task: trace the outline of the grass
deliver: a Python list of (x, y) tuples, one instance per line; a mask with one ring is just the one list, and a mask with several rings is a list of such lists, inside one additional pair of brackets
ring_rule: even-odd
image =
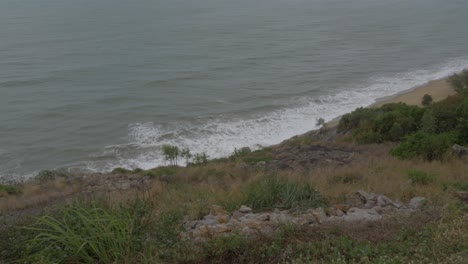
[(309, 184), (301, 184), (298, 182), (282, 179), (275, 176), (268, 176), (258, 181), (251, 184), (247, 189), (245, 193), (245, 199), (243, 203), (256, 209), (275, 208), (291, 209), (292, 208), (315, 208), (324, 206), (326, 203), (325, 199)]
[(19, 194), (21, 193), (21, 189), (15, 186), (11, 185), (0, 185), (0, 197), (4, 197), (10, 195), (14, 195)]
[(28, 255), (25, 259), (28, 262), (36, 262), (59, 263), (67, 262), (82, 263), (94, 263), (99, 262), (106, 263), (123, 262), (135, 258), (141, 247), (143, 241), (139, 238), (142, 227), (141, 221), (146, 212), (137, 206), (130, 210), (126, 208), (105, 208), (93, 204), (89, 205), (76, 205), (64, 207), (54, 216), (47, 215), (40, 217), (35, 226), (25, 228), (38, 234), (29, 241)]
[[(0, 220), (6, 227), (0, 226), (0, 256), (8, 261), (26, 263), (467, 263), (468, 256), (468, 208), (456, 197), (457, 191), (468, 191), (468, 163), (466, 158), (460, 158), (445, 153), (445, 145), (441, 146), (442, 152), (424, 152), (441, 158), (431, 158), (417, 153), (408, 159), (400, 159), (389, 154), (400, 142), (359, 145), (341, 140), (333, 143), (354, 151), (352, 164), (324, 163), (310, 168), (270, 171), (267, 166), (260, 171), (255, 164), (261, 161), (271, 161), (275, 152), (317, 144), (318, 139), (312, 135), (304, 135), (270, 148), (253, 151), (245, 149), (237, 151), (232, 157), (210, 161), (203, 165), (186, 167), (168, 166), (145, 171), (118, 168), (108, 175), (91, 175), (76, 177), (46, 172), (38, 181), (24, 183), (17, 186), (0, 186)], [(409, 217), (397, 217), (374, 223), (335, 226), (331, 225), (303, 228), (283, 225), (274, 235), (251, 240), (238, 233), (218, 237), (210, 241), (196, 242), (184, 236), (184, 221), (199, 219), (208, 214), (212, 205), (219, 205), (232, 212), (244, 204), (260, 211), (276, 208), (304, 210), (346, 202), (358, 190), (388, 195), (391, 199), (406, 203), (413, 197), (420, 196), (428, 198), (428, 208)], [(440, 145), (436, 137), (443, 137), (446, 129), (461, 129), (448, 119), (427, 131), (442, 131), (428, 138), (426, 134), (412, 142), (405, 135), (414, 132), (413, 121), (405, 119), (409, 116), (424, 119), (418, 109), (394, 104), (377, 113), (363, 109), (348, 117), (343, 129), (353, 136), (352, 129), (363, 125), (360, 136), (371, 142), (380, 130), (393, 131), (376, 141), (384, 141), (404, 138), (410, 146), (405, 150), (405, 155), (415, 150), (412, 146), (428, 142)], [(125, 174), (145, 178), (144, 189), (111, 190), (90, 184), (103, 176), (123, 182), (126, 178)], [(13, 223), (19, 219), (24, 220), (22, 212), (41, 215), (34, 224), (29, 222)], [(440, 116), (446, 112), (453, 112), (449, 103), (441, 104), (434, 103), (427, 107), (451, 108), (447, 111), (436, 109)], [(39, 209), (50, 208), (56, 204), (59, 209), (41, 213)], [(82, 202), (66, 205), (66, 199), (75, 200), (82, 198)], [(369, 116), (376, 122), (374, 127), (364, 120)], [(402, 120), (408, 123), (400, 127), (394, 125)]]

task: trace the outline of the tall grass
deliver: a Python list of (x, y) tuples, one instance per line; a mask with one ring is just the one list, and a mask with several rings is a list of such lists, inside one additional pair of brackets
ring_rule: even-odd
[(294, 208), (306, 207), (310, 208), (322, 206), (326, 204), (325, 200), (310, 184), (306, 183), (302, 184), (295, 181), (283, 179), (275, 176), (266, 176), (266, 177), (250, 185), (246, 190), (244, 203), (257, 209), (274, 207), (287, 209)]
[(136, 206), (131, 209), (123, 207), (112, 209), (91, 205), (75, 205), (65, 207), (58, 212), (56, 217), (47, 215), (39, 218), (35, 226), (27, 228), (38, 233), (29, 242), (29, 254), (25, 261), (44, 263), (106, 263), (125, 262), (135, 257), (142, 245), (141, 232), (144, 209)]

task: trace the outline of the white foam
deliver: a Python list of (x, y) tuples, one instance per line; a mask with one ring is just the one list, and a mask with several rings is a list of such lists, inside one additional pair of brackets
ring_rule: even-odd
[(326, 94), (318, 97), (305, 97), (292, 100), (291, 106), (264, 114), (256, 114), (244, 119), (234, 116), (228, 117), (222, 116), (188, 122), (176, 122), (169, 124), (156, 124), (152, 122), (129, 124), (129, 144), (108, 147), (102, 155), (110, 157), (99, 162), (93, 161), (87, 163), (87, 168), (96, 171), (109, 170), (116, 167), (139, 168), (147, 169), (165, 164), (159, 148), (164, 144), (176, 145), (180, 147), (187, 147), (194, 153), (204, 152), (211, 158), (215, 158), (230, 155), (237, 148), (247, 146), (253, 148), (276, 144), (295, 135), (304, 133), (316, 128), (316, 120), (321, 117), (326, 120), (330, 120), (353, 110), (358, 107), (367, 106), (375, 102), (375, 99), (395, 94), (460, 71), (468, 66), (468, 58), (460, 58), (430, 69), (420, 70), (388, 76), (379, 76), (346, 88), (339, 92)]

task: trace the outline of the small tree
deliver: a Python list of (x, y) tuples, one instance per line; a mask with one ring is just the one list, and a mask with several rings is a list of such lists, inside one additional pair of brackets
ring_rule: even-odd
[(197, 165), (202, 165), (208, 163), (208, 157), (205, 152), (201, 153), (198, 153), (194, 155), (193, 154), (192, 164)]
[(181, 150), (180, 155), (183, 158), (185, 158), (186, 164), (189, 164), (190, 160), (192, 157), (192, 155), (189, 149), (190, 148), (185, 148)]
[(324, 125), (325, 123), (325, 122), (324, 118), (319, 118), (318, 120), (317, 118), (316, 125), (317, 126), (319, 126), (320, 127)]
[(171, 166), (177, 165), (180, 152), (179, 147), (166, 144), (162, 146), (162, 151), (166, 161), (170, 161), (169, 162)]
[(425, 94), (422, 99), (422, 105), (424, 106), (428, 106), (432, 104), (433, 100), (432, 96), (428, 94)]

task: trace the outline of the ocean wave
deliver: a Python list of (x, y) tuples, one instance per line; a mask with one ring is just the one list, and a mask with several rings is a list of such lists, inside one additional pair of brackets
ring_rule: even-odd
[(292, 98), (287, 106), (268, 112), (261, 112), (239, 115), (224, 115), (181, 121), (177, 121), (161, 124), (150, 122), (130, 124), (128, 128), (128, 144), (109, 146), (98, 156), (98, 160), (86, 162), (87, 169), (94, 171), (105, 171), (116, 167), (139, 168), (147, 169), (165, 164), (160, 148), (164, 143), (188, 148), (194, 153), (204, 152), (211, 158), (215, 158), (230, 155), (237, 148), (246, 146), (254, 148), (276, 144), (295, 135), (301, 134), (316, 128), (316, 119), (321, 118), (331, 120), (356, 108), (371, 105), (376, 99), (392, 95), (424, 84), (432, 80), (442, 78), (459, 71), (468, 66), (468, 57), (462, 57), (448, 62), (435, 67), (396, 74), (392, 76), (377, 76), (335, 92), (329, 92), (319, 96), (306, 96)]

